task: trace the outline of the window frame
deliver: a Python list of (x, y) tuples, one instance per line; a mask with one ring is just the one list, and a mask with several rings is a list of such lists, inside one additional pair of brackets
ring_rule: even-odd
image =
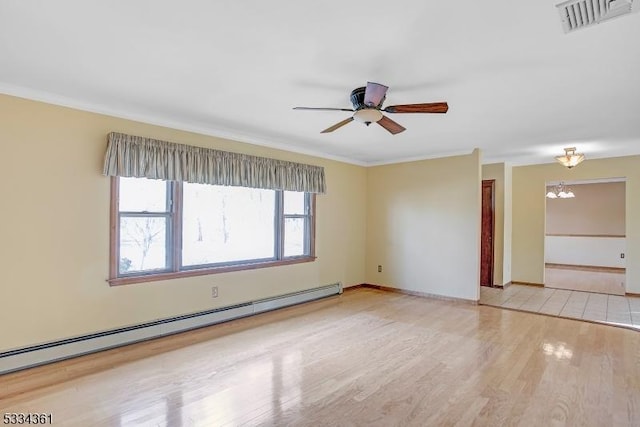
[[(280, 190), (275, 190), (274, 239), (274, 258), (263, 260), (246, 260), (196, 266), (182, 266), (182, 182), (167, 181), (167, 195), (168, 213), (140, 213), (126, 212), (124, 216), (147, 216), (151, 217), (162, 216), (167, 216), (167, 268), (160, 271), (138, 272), (122, 275), (119, 270), (120, 223), (121, 213), (119, 209), (119, 181), (120, 177), (112, 176), (110, 190), (110, 249), (109, 278), (107, 282), (112, 286), (149, 282), (254, 269), (310, 262), (315, 261), (315, 237), (316, 193), (305, 193), (305, 205), (308, 211), (303, 215), (285, 215), (283, 206), (284, 192)], [(284, 227), (285, 217), (305, 217), (305, 243), (308, 254), (296, 256), (284, 257)]]
[[(280, 208), (282, 213), (281, 218), (280, 231), (279, 235), (280, 239), (280, 249), (281, 253), (277, 254), (284, 258), (284, 254), (285, 244), (284, 240), (285, 236), (285, 227), (286, 219), (290, 218), (293, 219), (302, 219), (304, 222), (304, 242), (303, 240), (304, 253), (308, 250), (311, 254), (311, 249), (309, 245), (311, 245), (311, 240), (309, 237), (311, 234), (311, 226), (312, 218), (311, 206), (313, 206), (313, 201), (309, 199), (313, 197), (311, 193), (304, 193), (304, 200), (305, 212), (302, 214), (288, 214), (284, 212), (284, 207)], [(306, 255), (299, 255), (297, 256), (291, 256), (286, 258), (292, 258)], [(280, 192), (280, 200), (283, 201), (282, 192)]]

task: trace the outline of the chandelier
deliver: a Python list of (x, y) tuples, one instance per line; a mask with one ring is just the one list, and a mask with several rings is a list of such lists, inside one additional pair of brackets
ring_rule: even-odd
[(570, 148), (564, 148), (565, 155), (555, 157), (556, 160), (564, 166), (570, 169), (578, 165), (585, 159), (584, 154), (576, 153), (576, 147), (572, 147)]
[(546, 197), (551, 199), (562, 198), (574, 198), (575, 195), (570, 188), (566, 186), (563, 182), (561, 182), (554, 186), (547, 192)]

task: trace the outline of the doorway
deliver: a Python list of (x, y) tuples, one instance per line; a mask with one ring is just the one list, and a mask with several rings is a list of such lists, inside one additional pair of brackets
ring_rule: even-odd
[(626, 184), (624, 177), (609, 179), (562, 182), (548, 182), (546, 189), (545, 272), (544, 281), (545, 287), (625, 296), (626, 270), (625, 256), (626, 242), (626, 222), (625, 218)]
[(494, 198), (495, 180), (482, 180), (481, 237), (480, 272), (480, 285), (493, 287), (493, 279), (494, 273), (493, 269), (494, 259), (494, 213), (495, 203)]

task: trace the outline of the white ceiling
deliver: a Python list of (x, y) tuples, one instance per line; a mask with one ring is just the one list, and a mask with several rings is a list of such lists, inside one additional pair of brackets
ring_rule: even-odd
[[(549, 162), (567, 146), (575, 146), (589, 158), (640, 154), (640, 14), (636, 13), (565, 35), (555, 5), (559, 0), (368, 1), (224, 0), (158, 1), (17, 0), (0, 2), (0, 92), (244, 141), (363, 164), (375, 164), (467, 153), (478, 147), (484, 151), (484, 162), (507, 161), (517, 164)], [(443, 101), (449, 102), (448, 114), (389, 114), (408, 130), (394, 137), (379, 126), (352, 123), (328, 135), (319, 131), (348, 117), (349, 113), (292, 111), (294, 106), (351, 108), (349, 93), (369, 80), (390, 86), (385, 105)]]

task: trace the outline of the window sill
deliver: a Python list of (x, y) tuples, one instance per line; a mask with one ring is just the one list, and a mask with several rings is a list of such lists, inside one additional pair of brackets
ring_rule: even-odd
[(165, 280), (223, 273), (237, 271), (249, 270), (279, 266), (288, 265), (311, 262), (315, 261), (317, 257), (311, 256), (307, 257), (293, 258), (284, 260), (261, 262), (257, 263), (218, 267), (179, 271), (177, 272), (166, 272), (153, 274), (115, 278), (106, 280), (110, 286), (116, 286)]

